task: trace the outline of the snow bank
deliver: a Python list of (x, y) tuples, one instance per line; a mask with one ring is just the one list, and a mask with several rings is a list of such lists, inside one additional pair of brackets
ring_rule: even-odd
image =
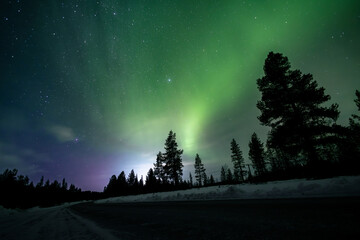
[(110, 203), (133, 202), (172, 201), (203, 200), (237, 199), (262, 199), (285, 198), (302, 198), (325, 197), (358, 196), (360, 196), (360, 176), (344, 176), (328, 179), (312, 180), (300, 179), (281, 181), (277, 181), (260, 184), (243, 184), (216, 186), (169, 192), (154, 193), (132, 196), (126, 196), (104, 199), (95, 201), (95, 203)]

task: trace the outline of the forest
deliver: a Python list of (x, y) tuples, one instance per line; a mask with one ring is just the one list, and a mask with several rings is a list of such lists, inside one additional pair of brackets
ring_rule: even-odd
[(336, 123), (340, 113), (337, 104), (329, 104), (330, 96), (325, 93), (325, 88), (319, 86), (311, 74), (304, 74), (299, 70), (292, 70), (288, 58), (279, 53), (270, 52), (265, 60), (263, 77), (257, 80), (257, 86), (262, 98), (256, 104), (261, 113), (258, 117), (259, 123), (270, 128), (265, 143), (261, 142), (255, 131), (249, 141), (249, 149), (248, 156), (251, 162), (251, 166), (245, 163), (241, 148), (234, 138), (229, 144), (229, 151), (233, 165), (232, 169), (225, 166), (219, 166), (221, 173), (219, 181), (211, 175), (206, 175), (206, 169), (199, 154), (194, 155), (194, 176), (190, 175), (184, 181), (182, 157), (183, 150), (179, 148), (176, 139), (176, 133), (170, 131), (165, 141), (164, 151), (157, 154), (154, 167), (149, 169), (145, 180), (139, 179), (133, 169), (127, 176), (123, 170), (118, 176), (114, 175), (110, 177), (109, 182), (102, 193), (83, 191), (72, 184), (69, 186), (64, 178), (61, 183), (56, 180), (51, 183), (48, 179), (44, 184), (44, 177), (36, 185), (23, 175), (17, 176), (17, 170), (5, 170), (0, 176), (0, 190), (2, 194), (0, 205), (9, 208), (26, 208), (34, 206), (49, 206), (72, 201), (96, 199), (116, 196), (176, 190), (224, 184), (255, 183), (276, 180), (299, 178), (324, 178), (345, 175), (358, 175), (360, 171), (360, 92), (354, 89), (354, 103), (359, 111), (350, 117), (348, 126), (343, 126)]

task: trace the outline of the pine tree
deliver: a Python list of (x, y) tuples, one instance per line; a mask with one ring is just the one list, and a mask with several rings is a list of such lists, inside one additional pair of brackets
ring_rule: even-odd
[(171, 131), (170, 130), (168, 137), (165, 142), (165, 152), (163, 155), (165, 163), (164, 170), (165, 176), (176, 186), (178, 186), (182, 179), (183, 171), (183, 167), (181, 155), (183, 154), (183, 150), (179, 149), (178, 150), (178, 145), (176, 141), (176, 134)]
[(209, 184), (209, 180), (205, 171), (204, 170), (203, 177), (203, 185), (206, 186)]
[[(353, 136), (354, 136), (358, 139), (356, 140), (360, 140), (360, 116), (355, 114), (352, 114), (351, 118), (349, 120), (350, 125), (350, 129), (352, 132)], [(355, 93), (355, 94), (357, 98), (354, 101), (357, 107), (359, 112), (360, 112), (360, 93), (357, 89)]]
[(38, 189), (43, 187), (44, 185), (44, 176), (42, 176), (39, 182), (39, 183), (36, 184), (36, 188), (38, 188)]
[(126, 175), (124, 171), (122, 171), (119, 175), (117, 179), (117, 183), (116, 187), (118, 195), (119, 194), (127, 194), (128, 188), (128, 182), (126, 178)]
[(224, 166), (222, 166), (221, 171), (221, 178), (220, 178), (222, 183), (225, 183), (227, 179), (226, 176), (226, 171)]
[(141, 190), (144, 186), (143, 176), (142, 174), (139, 182), (139, 187)]
[[(352, 114), (349, 120), (349, 126), (347, 129), (343, 129), (343, 137), (339, 143), (340, 154), (339, 159), (346, 169), (347, 173), (354, 174), (358, 174), (360, 170), (360, 115)], [(355, 93), (356, 96), (355, 103), (360, 113), (360, 93), (357, 89)]]
[(136, 179), (135, 173), (133, 169), (132, 169), (130, 173), (129, 174), (127, 181), (129, 186), (134, 186), (136, 181), (135, 179)]
[(226, 179), (226, 180), (228, 183), (232, 183), (234, 181), (233, 176), (233, 175), (230, 168), (229, 168), (227, 172)]
[[(116, 185), (117, 179), (115, 175), (111, 175), (113, 176), (109, 179), (109, 182), (107, 186), (106, 187), (105, 193), (110, 194), (108, 195), (114, 196), (116, 192)], [(75, 186), (72, 184), (71, 183), (69, 190), (70, 192), (75, 191)]]
[(163, 182), (167, 182), (167, 180), (165, 176), (164, 169), (164, 162), (165, 160), (163, 154), (159, 151), (158, 155), (157, 153), (156, 163), (154, 165), (154, 173), (155, 177), (159, 180), (157, 181), (161, 183)]
[(65, 179), (66, 178), (63, 178), (61, 187), (62, 189), (62, 190), (66, 191), (67, 189), (68, 184), (67, 183)]
[(256, 175), (261, 176), (265, 174), (267, 170), (266, 171), (265, 158), (264, 149), (263, 145), (260, 140), (254, 132), (249, 143), (249, 158), (252, 162), (255, 169), (255, 171)]
[(214, 185), (215, 183), (215, 181), (212, 174), (210, 176), (210, 185)]
[(239, 181), (243, 182), (244, 180), (244, 160), (242, 155), (242, 151), (241, 151), (239, 146), (235, 140), (236, 139), (232, 139), (231, 144), (231, 151), (232, 153), (231, 158), (234, 165), (234, 171), (235, 181)]
[[(290, 64), (288, 58), (279, 53), (270, 52), (266, 58), (264, 68), (265, 76), (257, 80), (258, 88), (262, 94), (261, 100), (256, 104), (262, 114), (258, 117), (262, 125), (271, 127), (269, 138), (270, 145), (276, 152), (280, 151), (294, 164), (301, 163), (302, 159), (310, 165), (316, 165), (320, 159), (320, 155), (318, 151), (334, 135), (332, 126), (339, 115), (336, 103), (328, 107), (319, 106), (331, 99), (330, 96), (324, 94), (325, 89), (322, 87), (319, 88), (317, 83), (313, 78), (311, 74), (303, 74), (298, 70), (290, 70)], [(289, 161), (286, 165), (291, 165)]]
[(157, 181), (156, 177), (155, 176), (154, 172), (152, 168), (150, 168), (147, 174), (146, 179), (146, 186), (147, 188), (152, 190), (156, 185)]
[(189, 172), (189, 182), (191, 188), (193, 185), (193, 178), (191, 172)]
[(201, 159), (198, 154), (196, 154), (194, 168), (195, 166), (195, 178), (197, 182), (198, 186), (202, 186), (203, 181), (204, 183), (205, 177), (204, 179), (205, 169), (203, 163), (202, 164)]

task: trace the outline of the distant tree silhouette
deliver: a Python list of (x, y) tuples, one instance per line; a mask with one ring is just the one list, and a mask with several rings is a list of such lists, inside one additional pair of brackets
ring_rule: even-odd
[(210, 176), (210, 185), (214, 185), (215, 183), (215, 181), (212, 174)]
[[(349, 120), (349, 127), (347, 128), (338, 127), (340, 130), (340, 140), (338, 145), (340, 153), (338, 158), (340, 160), (345, 173), (352, 174), (359, 174), (360, 170), (360, 116), (356, 114), (352, 114)], [(357, 89), (355, 93), (356, 96), (355, 103), (360, 113), (360, 93)]]
[[(104, 192), (109, 194), (110, 195), (115, 196), (115, 195), (117, 192), (118, 187), (116, 175), (112, 175), (110, 179), (109, 178), (109, 182), (108, 184), (104, 190)], [(75, 186), (71, 184), (69, 190), (72, 192), (76, 191), (75, 190)]]
[[(351, 119), (350, 117), (349, 122), (351, 133), (353, 137), (354, 142), (358, 143), (357, 146), (359, 149), (360, 145), (360, 116), (356, 114), (352, 114)], [(357, 90), (356, 89), (355, 96), (356, 94), (356, 98), (354, 101), (358, 109), (358, 110), (360, 114), (360, 92)]]
[(42, 176), (39, 182), (36, 186), (37, 189), (38, 187), (38, 189), (44, 186), (44, 176)]
[(232, 154), (231, 155), (231, 159), (233, 163), (234, 167), (234, 180), (243, 182), (244, 180), (244, 172), (245, 174), (244, 167), (244, 160), (242, 155), (242, 151), (241, 151), (239, 146), (235, 140), (236, 139), (232, 139), (231, 144), (231, 150)]
[(148, 172), (146, 177), (146, 181), (145, 185), (148, 190), (149, 191), (151, 192), (155, 190), (157, 184), (157, 180), (155, 176), (154, 172), (152, 168), (150, 168)]
[(143, 177), (142, 174), (139, 182), (139, 187), (141, 190), (144, 186), (144, 185)]
[(64, 192), (65, 190), (66, 192), (68, 185), (66, 181), (65, 178), (63, 178), (61, 188)]
[(48, 179), (45, 183), (44, 187), (47, 191), (50, 187), (50, 180)]
[(229, 168), (227, 172), (226, 179), (227, 183), (233, 183), (234, 179), (233, 180), (233, 175), (230, 168)]
[(191, 172), (189, 172), (189, 184), (191, 188), (193, 185), (193, 178)]
[(204, 170), (203, 177), (203, 185), (206, 186), (209, 184), (209, 179), (205, 171)]
[(227, 180), (226, 175), (226, 171), (224, 166), (222, 166), (221, 169), (221, 177), (220, 178), (222, 183), (225, 183)]
[[(77, 190), (74, 184), (70, 184), (69, 191), (73, 193), (76, 192), (77, 192)], [(112, 178), (115, 177), (116, 180), (116, 176), (114, 174), (110, 179), (109, 185), (110, 183)]]
[(132, 169), (130, 173), (129, 174), (127, 181), (129, 186), (131, 187), (135, 185), (136, 179), (135, 173), (133, 169)]
[(202, 162), (200, 156), (199, 158), (199, 154), (196, 154), (194, 167), (195, 169), (195, 178), (197, 182), (198, 186), (202, 186), (202, 183), (204, 183), (206, 175), (205, 171), (207, 170), (204, 168), (204, 164)]
[(266, 169), (265, 160), (265, 156), (264, 149), (263, 145), (260, 140), (257, 136), (254, 132), (249, 143), (249, 158), (252, 162), (255, 169), (255, 174), (259, 176), (261, 176), (265, 174), (267, 170)]
[(157, 153), (156, 163), (154, 165), (154, 174), (156, 178), (157, 178), (159, 183), (162, 183), (167, 182), (166, 176), (165, 175), (164, 168), (165, 160), (163, 154), (159, 151), (158, 155)]
[(35, 206), (50, 206), (59, 204), (63, 202), (85, 200), (91, 198), (92, 193), (86, 194), (72, 184), (69, 190), (67, 190), (67, 184), (64, 178), (61, 185), (56, 179), (52, 183), (48, 179), (44, 186), (44, 177), (42, 177), (39, 183), (37, 183), (35, 188), (32, 180), (31, 183), (28, 176), (21, 175), (17, 176), (18, 171), (17, 169), (11, 170), (6, 169), (0, 176), (0, 191), (1, 195), (0, 200), (0, 205), (1, 205), (7, 208), (27, 208)]
[(168, 179), (176, 186), (178, 186), (181, 181), (182, 181), (183, 167), (181, 155), (183, 154), (183, 150), (179, 149), (178, 150), (178, 145), (176, 141), (176, 134), (171, 131), (170, 131), (168, 136), (165, 142), (165, 152), (163, 155), (165, 163), (164, 170), (164, 172)]
[(279, 53), (270, 52), (266, 58), (264, 68), (265, 76), (257, 80), (258, 88), (262, 94), (261, 100), (256, 104), (262, 114), (258, 117), (262, 125), (272, 127), (269, 136), (269, 146), (279, 153), (280, 150), (288, 161), (287, 166), (299, 164), (306, 164), (313, 167), (318, 166), (321, 159), (319, 151), (326, 145), (331, 137), (334, 137), (333, 126), (339, 114), (338, 107), (335, 103), (329, 107), (324, 107), (320, 105), (330, 100), (330, 96), (324, 94), (325, 89), (319, 86), (310, 73), (304, 75), (298, 70), (290, 70), (290, 64), (288, 58)]
[(122, 172), (120, 173), (117, 179), (116, 186), (116, 193), (119, 194), (123, 194), (121, 195), (127, 194), (129, 184), (127, 178), (126, 180), (126, 175), (124, 171), (120, 171)]

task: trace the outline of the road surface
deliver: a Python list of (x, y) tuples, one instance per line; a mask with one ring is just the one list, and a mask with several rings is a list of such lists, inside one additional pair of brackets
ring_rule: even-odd
[(326, 199), (293, 199), (259, 200), (197, 201), (140, 203), (106, 204), (91, 204), (75, 205), (71, 208), (78, 214), (95, 222), (100, 226), (112, 230), (115, 235), (122, 239), (247, 239), (357, 239), (360, 235), (360, 198), (328, 198)]
[(0, 214), (0, 239), (118, 239), (212, 239), (244, 239), (248, 240), (253, 239), (357, 239), (360, 235), (360, 198), (293, 199), (261, 200), (230, 200), (208, 201), (158, 202), (106, 204), (83, 203), (68, 207), (64, 206), (34, 210), (11, 214)]

